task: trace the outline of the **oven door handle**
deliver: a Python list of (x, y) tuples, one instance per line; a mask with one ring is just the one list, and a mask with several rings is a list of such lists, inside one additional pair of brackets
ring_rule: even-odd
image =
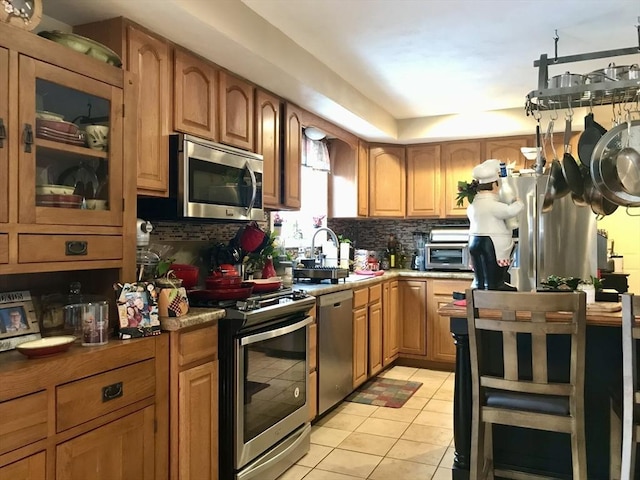
[(246, 208), (247, 215), (249, 216), (251, 215), (251, 211), (255, 203), (257, 195), (257, 182), (255, 174), (249, 162), (247, 162), (246, 167), (250, 175), (252, 183), (252, 196), (248, 206)]
[(293, 324), (267, 331), (245, 337), (242, 338), (240, 342), (242, 346), (248, 345), (254, 343), (281, 336), (288, 334), (305, 327), (313, 322), (313, 317), (307, 316), (302, 320)]

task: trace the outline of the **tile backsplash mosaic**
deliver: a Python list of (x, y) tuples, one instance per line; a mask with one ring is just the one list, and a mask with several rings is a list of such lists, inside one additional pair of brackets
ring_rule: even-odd
[[(468, 227), (468, 223), (463, 219), (458, 220), (396, 219), (328, 219), (327, 224), (337, 235), (341, 235), (352, 240), (354, 248), (372, 250), (385, 250), (390, 233), (394, 233), (406, 252), (411, 252), (413, 248), (413, 232), (418, 231), (427, 233), (434, 227), (445, 225), (452, 225)], [(151, 243), (168, 244), (174, 245), (181, 256), (188, 257), (187, 253), (190, 249), (194, 260), (203, 255), (199, 252), (215, 243), (226, 243), (235, 236), (242, 223), (206, 223), (156, 222), (151, 237)], [(269, 224), (265, 222), (259, 222), (260, 227), (265, 230), (269, 230)], [(187, 258), (182, 258), (180, 262), (190, 263)]]

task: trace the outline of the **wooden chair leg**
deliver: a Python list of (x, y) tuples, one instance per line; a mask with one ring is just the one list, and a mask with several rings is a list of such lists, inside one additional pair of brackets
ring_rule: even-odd
[(622, 440), (622, 424), (621, 420), (615, 412), (613, 408), (613, 400), (610, 398), (610, 475), (610, 480), (621, 480), (621, 462)]
[(479, 421), (479, 414), (474, 411), (473, 413), (472, 424), (470, 458), (470, 479), (475, 479), (479, 480), (483, 478), (482, 473), (484, 466), (484, 433), (485, 427), (484, 423)]
[(487, 423), (485, 427), (484, 447), (485, 455), (485, 464), (486, 474), (485, 478), (488, 480), (494, 480), (494, 474), (493, 451), (493, 441), (492, 437), (493, 429), (493, 423)]
[(581, 422), (577, 422), (574, 430), (571, 434), (572, 462), (573, 466), (573, 476), (574, 480), (583, 479), (587, 479), (587, 469), (586, 454), (585, 435), (584, 424)]

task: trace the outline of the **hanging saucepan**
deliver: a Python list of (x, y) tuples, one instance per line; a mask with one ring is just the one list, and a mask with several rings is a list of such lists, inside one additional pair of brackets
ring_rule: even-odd
[(560, 161), (557, 159), (557, 155), (553, 143), (553, 121), (551, 119), (547, 133), (547, 136), (550, 140), (553, 153), (553, 160), (549, 171), (549, 175), (542, 208), (543, 213), (545, 213), (552, 210), (554, 201), (567, 195), (570, 191), (569, 187), (565, 179)]
[(590, 83), (597, 83), (611, 81), (634, 80), (640, 78), (640, 70), (637, 64), (626, 66), (616, 66), (615, 63), (610, 63), (607, 68), (597, 70), (592, 72), (587, 75)]
[[(623, 132), (627, 132), (627, 143), (632, 130), (640, 127), (640, 119), (618, 125), (604, 135), (596, 147), (593, 153), (590, 170), (595, 188), (600, 191), (605, 198), (617, 205), (632, 207), (640, 206), (640, 194), (631, 193), (637, 189), (637, 169), (633, 167), (633, 155), (626, 156), (633, 151), (637, 154), (633, 148), (619, 150), (620, 138)], [(622, 178), (618, 169), (619, 162), (626, 169)], [(631, 174), (627, 171), (631, 168)]]
[(588, 202), (591, 209), (600, 219), (615, 212), (619, 205), (617, 205), (604, 198), (600, 191), (594, 186), (591, 176), (587, 173), (584, 177), (584, 199)]
[(581, 163), (586, 166), (589, 167), (592, 155), (597, 143), (600, 139), (607, 131), (606, 129), (596, 122), (595, 122), (593, 113), (591, 112), (585, 116), (584, 125), (585, 123), (585, 129), (581, 135), (578, 144), (578, 155)]
[(240, 229), (236, 235), (237, 244), (243, 251), (251, 253), (260, 251), (267, 244), (269, 239), (267, 234), (259, 228), (257, 222), (252, 221)]
[(584, 184), (581, 171), (576, 161), (570, 152), (571, 148), (570, 144), (571, 134), (571, 114), (566, 119), (565, 125), (564, 142), (564, 153), (562, 161), (562, 172), (566, 183), (571, 193), (572, 198), (575, 204), (581, 206), (586, 205), (583, 198)]

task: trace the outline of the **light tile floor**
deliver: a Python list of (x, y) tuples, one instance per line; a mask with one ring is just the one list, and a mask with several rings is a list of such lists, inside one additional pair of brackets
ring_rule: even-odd
[(453, 457), (453, 399), (454, 373), (407, 367), (396, 366), (384, 372), (381, 376), (405, 380), (419, 381), (424, 383), (411, 398), (399, 409), (344, 402), (312, 427), (310, 451), (277, 480), (353, 480), (358, 479), (381, 480), (450, 480)]

